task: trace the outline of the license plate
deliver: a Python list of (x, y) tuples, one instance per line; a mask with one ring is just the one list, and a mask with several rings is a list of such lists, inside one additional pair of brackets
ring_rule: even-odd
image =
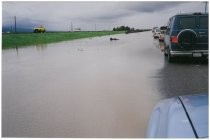
[(193, 57), (202, 57), (202, 53), (193, 53)]

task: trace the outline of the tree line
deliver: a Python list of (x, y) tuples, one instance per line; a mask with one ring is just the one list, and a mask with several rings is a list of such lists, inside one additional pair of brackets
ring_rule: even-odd
[(114, 26), (113, 31), (125, 31), (127, 33), (131, 33), (140, 32), (149, 31), (152, 29), (137, 29), (131, 28), (127, 26), (118, 26), (120, 27), (115, 27)]
[(131, 28), (127, 26), (122, 26), (118, 27), (114, 27), (113, 30), (114, 31), (126, 31), (131, 30)]

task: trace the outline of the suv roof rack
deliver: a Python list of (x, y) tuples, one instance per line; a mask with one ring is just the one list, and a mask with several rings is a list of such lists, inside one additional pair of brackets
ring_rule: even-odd
[(204, 13), (205, 12), (196, 12), (192, 13), (179, 13), (173, 16), (178, 16), (176, 15), (180, 16), (191, 15), (208, 15), (208, 12)]
[(200, 12), (197, 12), (193, 13), (193, 15), (202, 15), (202, 13)]

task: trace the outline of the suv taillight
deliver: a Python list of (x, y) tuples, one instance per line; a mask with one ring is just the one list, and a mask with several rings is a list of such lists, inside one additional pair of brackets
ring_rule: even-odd
[(171, 36), (171, 42), (174, 43), (178, 43), (178, 41), (177, 36)]

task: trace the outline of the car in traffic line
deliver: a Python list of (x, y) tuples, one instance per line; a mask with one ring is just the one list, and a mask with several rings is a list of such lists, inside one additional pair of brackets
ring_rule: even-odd
[(153, 35), (154, 38), (159, 38), (160, 34), (160, 29), (159, 28), (155, 28)]
[(164, 40), (165, 44), (165, 48), (164, 50), (165, 56), (168, 56), (168, 61), (170, 62), (174, 61), (175, 56), (176, 57), (181, 57), (185, 56), (192, 57), (201, 57), (208, 58), (208, 13), (188, 13), (184, 14), (178, 14), (174, 16), (169, 19), (165, 35), (165, 39)]
[(159, 28), (157, 27), (153, 27), (152, 32), (153, 33), (154, 33), (156, 28)]
[(160, 42), (164, 42), (165, 34), (165, 32), (167, 28), (166, 26), (161, 26), (160, 29), (159, 40)]
[(165, 35), (165, 31), (161, 31), (159, 35), (159, 41), (162, 42), (164, 41)]
[(174, 97), (160, 101), (154, 109), (151, 116), (148, 127), (147, 133), (147, 137), (150, 138), (208, 138), (208, 95), (209, 94), (205, 93), (203, 94), (187, 95)]

